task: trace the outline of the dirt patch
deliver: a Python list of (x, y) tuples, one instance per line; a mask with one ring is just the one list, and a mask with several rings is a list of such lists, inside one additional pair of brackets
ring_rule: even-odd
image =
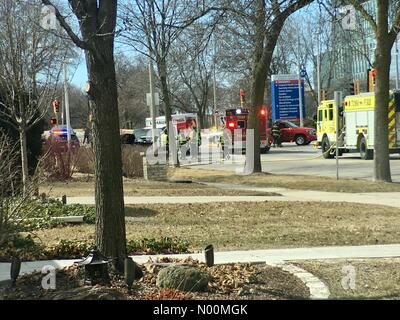
[(334, 192), (356, 193), (379, 192), (400, 192), (400, 183), (395, 183), (375, 182), (366, 180), (346, 179), (337, 180), (332, 178), (301, 175), (285, 175), (264, 173), (260, 173), (249, 175), (237, 175), (232, 172), (220, 170), (208, 170), (188, 168), (178, 168), (180, 169), (171, 170), (170, 179), (193, 179), (194, 181), (226, 183), (233, 184), (239, 184), (266, 188), (270, 187), (303, 190), (310, 190)]
[[(255, 203), (232, 203), (143, 205), (127, 206), (126, 211), (127, 220), (126, 227), (127, 239), (133, 239), (175, 237), (189, 241), (191, 250), (200, 250), (212, 243), (217, 250), (256, 249), (313, 246), (384, 244), (400, 242), (400, 209), (390, 207), (347, 203), (311, 202), (279, 202), (267, 201)], [(76, 240), (93, 239), (94, 235), (94, 225), (79, 225), (36, 231), (37, 236), (47, 245), (55, 244), (62, 239)]]
[(75, 266), (67, 268), (57, 272), (57, 286), (55, 291), (46, 291), (41, 288), (42, 274), (38, 273), (21, 277), (18, 281), (15, 288), (0, 291), (0, 298), (11, 300), (31, 299), (36, 300), (92, 300), (96, 299), (111, 300), (158, 300), (163, 299), (174, 300), (248, 300), (255, 299), (260, 300), (309, 299), (309, 290), (301, 281), (289, 273), (277, 268), (264, 265), (246, 264), (239, 264), (219, 265), (210, 268), (195, 261), (186, 261), (185, 264), (193, 265), (211, 274), (212, 279), (209, 283), (207, 291), (202, 293), (191, 293), (168, 289), (160, 289), (155, 285), (158, 269), (151, 269), (155, 271), (148, 271), (142, 266), (145, 273), (143, 278), (133, 284), (132, 292), (127, 289), (121, 276), (112, 274), (110, 286), (83, 286), (83, 270)]
[[(330, 299), (400, 299), (400, 258), (381, 258), (377, 259), (361, 259), (339, 260), (325, 260), (297, 262), (293, 263), (317, 276), (328, 285), (331, 293)], [(342, 279), (347, 275), (354, 274), (354, 287), (350, 282), (346, 282), (345, 289), (342, 285)]]

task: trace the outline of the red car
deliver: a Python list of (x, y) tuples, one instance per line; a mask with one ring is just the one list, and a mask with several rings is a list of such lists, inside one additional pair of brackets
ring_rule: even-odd
[[(281, 142), (294, 142), (298, 145), (308, 145), (313, 141), (317, 140), (316, 130), (313, 128), (300, 127), (293, 123), (289, 121), (285, 120), (277, 120), (276, 123), (278, 123), (281, 133)], [(272, 136), (270, 127), (267, 132)]]

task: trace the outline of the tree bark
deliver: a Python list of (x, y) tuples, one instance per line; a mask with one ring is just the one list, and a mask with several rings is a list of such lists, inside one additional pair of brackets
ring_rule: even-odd
[(93, 134), (95, 162), (95, 186), (97, 219), (96, 220), (96, 245), (102, 253), (115, 259), (122, 259), (126, 253), (126, 245), (125, 224), (123, 190), (122, 173), (122, 156), (119, 136), (120, 136), (116, 79), (112, 44), (101, 46), (102, 53), (100, 58), (90, 52), (87, 56), (87, 60), (89, 79), (93, 86), (92, 102), (93, 122)]
[(374, 181), (382, 181), (391, 182), (391, 176), (389, 150), (388, 135), (388, 116), (389, 94), (389, 79), (391, 56), (391, 48), (392, 46), (388, 37), (388, 16), (389, 4), (388, 0), (380, 0), (377, 5), (378, 6), (377, 23), (377, 32), (376, 37), (377, 43), (375, 55), (376, 70), (377, 72), (375, 93), (376, 97), (376, 107), (374, 116), (375, 126), (375, 146), (374, 169)]

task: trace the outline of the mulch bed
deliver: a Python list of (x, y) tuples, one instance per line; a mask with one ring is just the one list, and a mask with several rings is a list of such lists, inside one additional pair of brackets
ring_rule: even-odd
[[(277, 268), (268, 266), (264, 264), (230, 264), (208, 267), (204, 264), (191, 260), (179, 261), (167, 259), (154, 262), (149, 262), (140, 266), (144, 273), (143, 278), (134, 282), (132, 289), (128, 290), (122, 276), (110, 272), (111, 282), (108, 286), (84, 286), (83, 281), (84, 270), (76, 266), (73, 266), (57, 271), (56, 290), (44, 290), (41, 286), (43, 275), (39, 273), (22, 276), (18, 279), (15, 287), (0, 289), (0, 299), (11, 300), (19, 300), (23, 299), (34, 300), (169, 300), (271, 300), (294, 299), (309, 299), (309, 290), (300, 280), (289, 273)], [(156, 286), (157, 273), (161, 268), (175, 263), (196, 266), (202, 270), (208, 272), (212, 275), (213, 280), (209, 282), (208, 291), (199, 293), (183, 292), (173, 289), (161, 289)]]

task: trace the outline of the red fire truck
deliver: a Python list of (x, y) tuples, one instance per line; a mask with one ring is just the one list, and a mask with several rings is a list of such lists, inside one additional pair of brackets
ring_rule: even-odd
[[(225, 144), (229, 143), (231, 148), (238, 148), (244, 150), (246, 149), (246, 130), (248, 127), (248, 122), (249, 110), (244, 108), (238, 108), (234, 109), (226, 109), (225, 128), (229, 130), (230, 134), (228, 139), (224, 138)], [(270, 149), (272, 141), (270, 136), (267, 132), (267, 128), (269, 116), (270, 113), (266, 105), (262, 107), (259, 117), (260, 121), (260, 127), (261, 131), (260, 144), (261, 153), (267, 153)]]

